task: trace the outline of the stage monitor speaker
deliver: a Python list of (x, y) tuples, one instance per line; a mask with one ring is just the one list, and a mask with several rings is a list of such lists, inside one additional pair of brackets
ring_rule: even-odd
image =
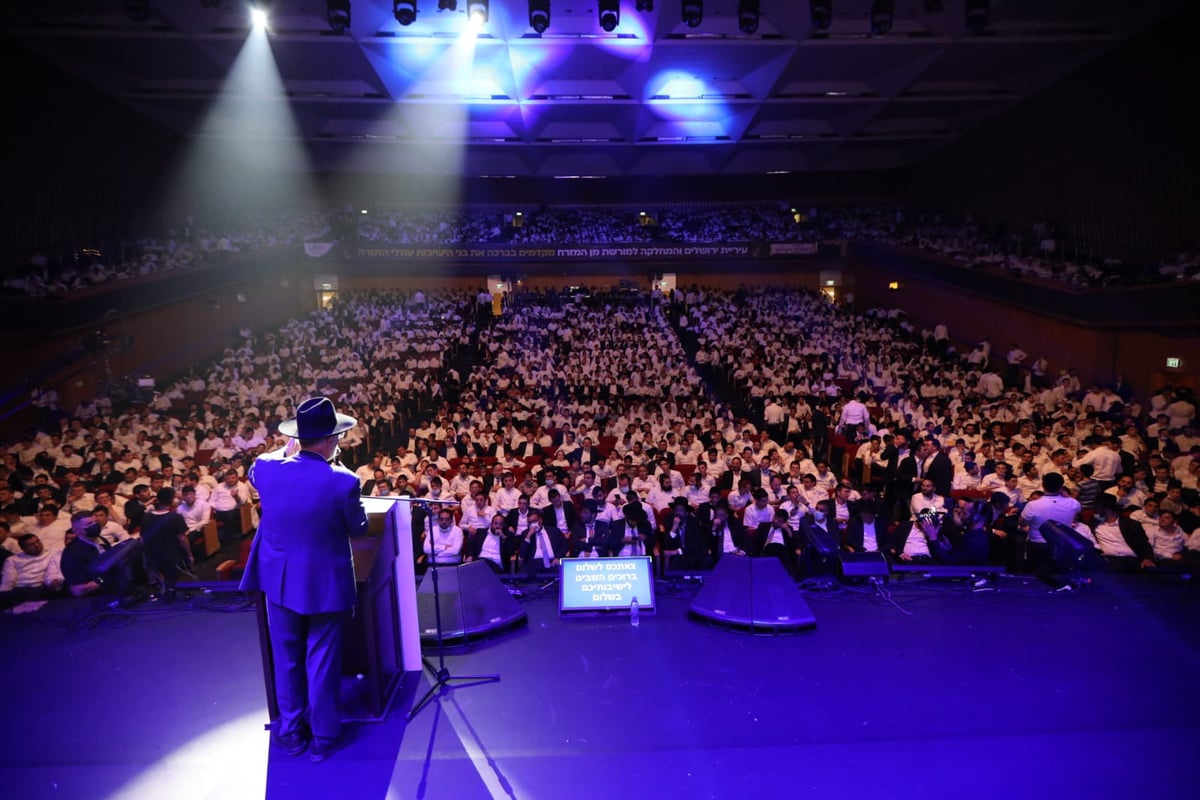
[(758, 558), (723, 556), (688, 609), (692, 615), (718, 624), (755, 631), (774, 632), (794, 631), (815, 626), (816, 620), (793, 581), (778, 559), (770, 557)]
[(858, 576), (865, 577), (887, 577), (891, 571), (885, 555), (879, 552), (844, 552), (839, 555), (839, 561), (841, 574), (846, 577)]
[[(461, 565), (437, 567), (443, 643), (479, 637), (523, 623), (528, 619), (526, 612), (486, 564), (479, 560)], [(434, 601), (433, 584), (433, 567), (425, 573), (418, 590), (417, 603), (420, 637), (423, 642), (437, 642), (437, 606)]]
[(1039, 527), (1039, 531), (1050, 546), (1054, 563), (1060, 571), (1068, 573), (1083, 569), (1089, 566), (1096, 567), (1099, 561), (1098, 553), (1092, 542), (1070, 527), (1057, 521), (1048, 520)]

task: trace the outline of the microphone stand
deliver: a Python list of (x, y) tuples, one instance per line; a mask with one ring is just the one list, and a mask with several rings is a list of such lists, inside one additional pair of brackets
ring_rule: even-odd
[(435, 616), (438, 661), (436, 669), (429, 659), (422, 655), (422, 661), (433, 677), (433, 683), (425, 695), (407, 714), (407, 720), (412, 720), (420, 711), (453, 682), (462, 682), (463, 687), (501, 681), (499, 674), (453, 676), (445, 664), (445, 650), (439, 588), (438, 561), (434, 539), (432, 505), (456, 505), (454, 500), (413, 500), (412, 505), (423, 510), (426, 517), (430, 547), (430, 576), (432, 581)]

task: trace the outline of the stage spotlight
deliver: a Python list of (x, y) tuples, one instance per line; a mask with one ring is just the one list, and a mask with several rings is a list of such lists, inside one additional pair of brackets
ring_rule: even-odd
[(702, 0), (682, 0), (681, 12), (682, 20), (687, 26), (693, 28), (697, 27), (701, 24), (703, 17), (703, 5)]
[(833, 15), (832, 0), (810, 0), (810, 23), (815, 29), (822, 30), (827, 30), (831, 25)]
[(528, 6), (529, 24), (532, 29), (539, 35), (545, 32), (550, 23), (550, 0), (529, 0)]
[(739, 0), (737, 9), (738, 13), (738, 25), (741, 32), (748, 34), (753, 34), (757, 32), (759, 26), (760, 12), (760, 5), (759, 0)]
[(150, 15), (149, 0), (125, 0), (124, 7), (127, 15), (132, 22), (144, 22), (148, 21)]
[(415, 21), (418, 11), (417, 0), (394, 0), (393, 5), (393, 10), (395, 18), (400, 25), (405, 26), (411, 25)]
[(969, 31), (974, 34), (982, 34), (986, 32), (990, 19), (990, 0), (966, 0), (966, 25)]
[(620, 19), (620, 9), (619, 0), (600, 0), (598, 7), (599, 24), (603, 30), (610, 33), (618, 27)]
[(481, 25), (487, 23), (489, 16), (489, 5), (488, 0), (468, 0), (467, 7), (467, 14), (469, 21), (477, 25)]
[(636, 0), (636, 5), (635, 7), (637, 12), (653, 12), (654, 8), (653, 0)]
[(255, 29), (261, 30), (267, 27), (269, 20), (270, 4), (269, 0), (252, 0), (249, 4), (250, 16), (252, 24)]
[(327, 17), (329, 25), (332, 31), (337, 34), (344, 33), (350, 26), (351, 15), (350, 0), (327, 0)]
[(870, 29), (872, 34), (879, 36), (886, 35), (892, 30), (894, 18), (894, 0), (873, 0), (870, 11)]

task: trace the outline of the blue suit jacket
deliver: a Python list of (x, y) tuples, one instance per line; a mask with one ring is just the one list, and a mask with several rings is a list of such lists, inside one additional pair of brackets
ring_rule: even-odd
[(290, 457), (281, 449), (259, 456), (249, 471), (249, 479), (261, 496), (262, 516), (241, 583), (242, 591), (262, 590), (270, 601), (303, 615), (345, 611), (355, 606), (356, 587), (349, 537), (367, 533), (367, 518), (360, 498), (358, 477), (343, 467), (327, 463), (320, 456), (302, 451)]

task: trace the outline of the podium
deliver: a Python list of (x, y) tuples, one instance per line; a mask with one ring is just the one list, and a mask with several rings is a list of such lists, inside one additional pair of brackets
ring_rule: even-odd
[[(344, 635), (341, 692), (342, 721), (379, 722), (385, 719), (392, 703), (406, 679), (418, 679), (422, 670), (418, 617), (416, 607), (416, 585), (412, 549), (412, 523), (409, 503), (393, 499), (363, 498), (368, 518), (368, 536), (351, 539), (357, 594), (353, 617), (347, 623)], [(256, 612), (269, 716), (272, 722), (279, 716), (274, 677), (274, 654), (271, 646), (265, 596), (259, 591), (256, 598)]]

